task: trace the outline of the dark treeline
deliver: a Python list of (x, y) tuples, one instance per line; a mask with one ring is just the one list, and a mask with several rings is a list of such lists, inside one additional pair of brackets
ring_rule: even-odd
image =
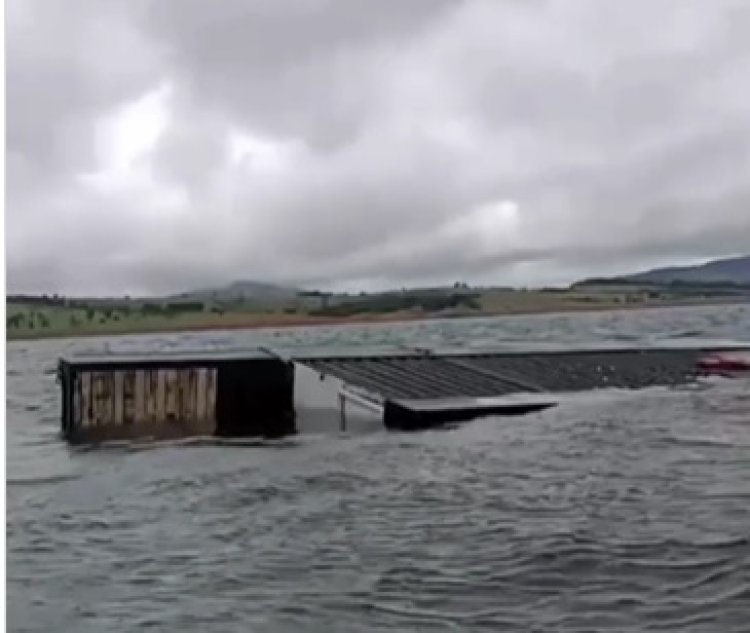
[(10, 294), (6, 296), (6, 304), (22, 304), (30, 306), (81, 309), (83, 310), (91, 308), (98, 309), (110, 308), (115, 309), (127, 309), (132, 305), (132, 301), (128, 298), (118, 299), (83, 299), (67, 297), (55, 294), (51, 295), (44, 294), (42, 295)]
[(145, 302), (140, 306), (140, 310), (145, 314), (175, 314), (195, 312), (203, 312), (206, 308), (204, 302), (198, 301), (181, 301), (177, 302), (166, 302), (162, 303), (154, 302)]
[(419, 309), (429, 312), (458, 308), (479, 309), (478, 294), (459, 294), (453, 293), (440, 295), (436, 294), (429, 294), (423, 295), (415, 294), (388, 293), (390, 294), (373, 295), (353, 301), (348, 301), (310, 311), (311, 316), (331, 316), (344, 317), (367, 313), (385, 313)]
[(114, 311), (129, 313), (134, 310), (154, 314), (204, 311), (206, 307), (203, 301), (161, 301), (135, 300), (127, 298), (119, 299), (84, 299), (72, 298), (56, 295), (37, 295), (11, 294), (6, 296), (6, 304), (19, 304), (37, 307), (51, 307), (98, 311), (110, 314)]
[(69, 307), (71, 300), (57, 295), (34, 295), (12, 294), (10, 295), (6, 295), (6, 303), (21, 303), (31, 305), (53, 307)]

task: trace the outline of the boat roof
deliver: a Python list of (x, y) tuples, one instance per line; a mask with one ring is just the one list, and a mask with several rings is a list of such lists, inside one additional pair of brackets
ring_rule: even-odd
[(496, 345), (466, 345), (434, 348), (399, 345), (366, 346), (286, 347), (272, 348), (260, 346), (247, 348), (219, 349), (170, 350), (150, 351), (144, 350), (76, 353), (60, 358), (60, 364), (82, 368), (125, 366), (136, 365), (141, 366), (208, 365), (265, 359), (274, 359), (305, 364), (316, 365), (323, 362), (369, 360), (431, 358), (457, 358), (551, 356), (570, 357), (603, 354), (638, 354), (732, 352), (750, 352), (750, 345), (734, 342), (718, 341), (713, 344), (707, 341), (702, 345), (667, 344), (661, 343), (656, 345), (596, 344), (577, 349), (557, 344), (536, 343)]

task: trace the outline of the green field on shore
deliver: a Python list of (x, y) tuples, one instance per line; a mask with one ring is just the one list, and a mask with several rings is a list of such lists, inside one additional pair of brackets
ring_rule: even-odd
[(299, 296), (271, 301), (236, 299), (223, 301), (159, 299), (102, 299), (78, 300), (44, 297), (9, 298), (6, 302), (6, 336), (7, 340), (210, 329), (299, 326), (332, 323), (361, 322), (423, 318), (442, 318), (600, 310), (750, 300), (750, 295), (689, 291), (669, 292), (638, 288), (601, 287), (533, 290), (496, 289), (471, 290), (456, 287), (426, 291), (402, 291), (378, 294)]

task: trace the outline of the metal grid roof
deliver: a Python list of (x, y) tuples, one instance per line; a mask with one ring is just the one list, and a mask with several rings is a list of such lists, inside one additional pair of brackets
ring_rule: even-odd
[(298, 361), (322, 373), (332, 375), (350, 384), (381, 394), (385, 398), (410, 398), (485, 397), (519, 393), (576, 391), (607, 387), (636, 388), (659, 385), (679, 385), (695, 379), (696, 362), (703, 352), (695, 349), (656, 349), (650, 350), (587, 351), (526, 354), (474, 354), (443, 356), (434, 355), (404, 356), (312, 358)]

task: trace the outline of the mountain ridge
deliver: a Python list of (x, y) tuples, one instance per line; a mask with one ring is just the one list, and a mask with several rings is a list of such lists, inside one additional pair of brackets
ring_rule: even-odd
[(675, 266), (658, 268), (633, 274), (626, 277), (631, 280), (655, 283), (692, 282), (697, 283), (723, 283), (750, 284), (750, 255), (710, 260), (701, 264), (689, 266)]
[(750, 255), (745, 255), (711, 260), (695, 265), (660, 267), (634, 273), (604, 278), (587, 278), (572, 285), (577, 286), (604, 282), (609, 283), (619, 282), (633, 284), (643, 284), (666, 285), (678, 283), (689, 284), (725, 284), (750, 286)]
[(178, 299), (205, 300), (222, 300), (243, 299), (266, 300), (288, 299), (296, 296), (300, 289), (276, 284), (251, 280), (236, 280), (227, 284), (219, 286), (187, 291), (173, 295), (169, 298)]

